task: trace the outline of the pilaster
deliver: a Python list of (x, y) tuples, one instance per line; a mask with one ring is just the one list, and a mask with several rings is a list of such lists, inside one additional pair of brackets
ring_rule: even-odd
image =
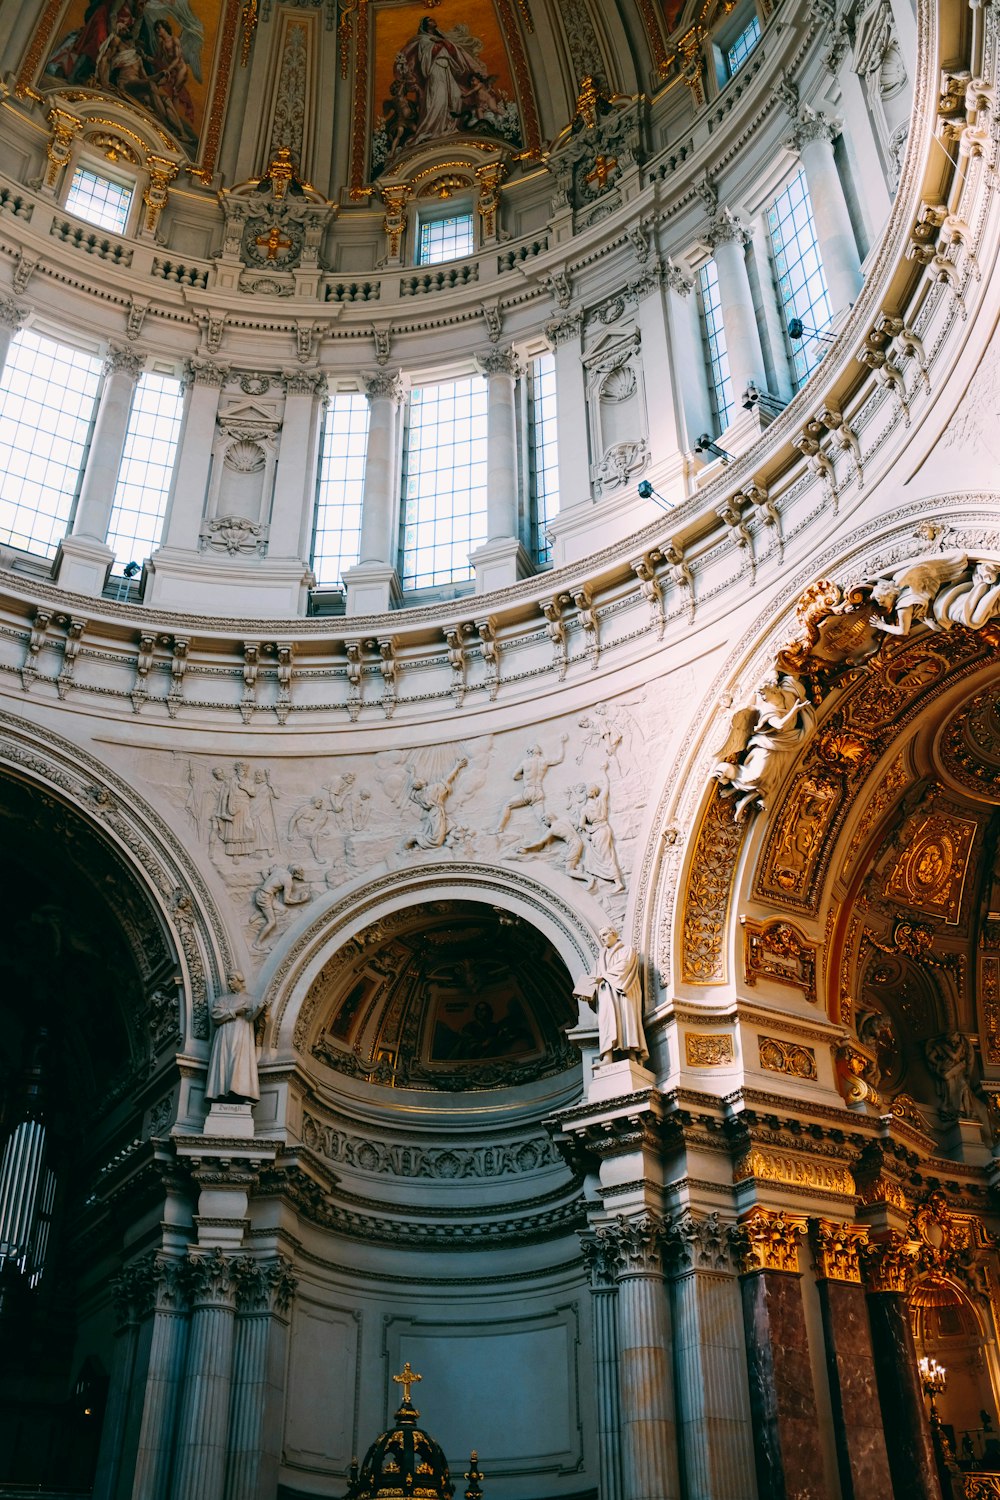
[(622, 1485), (621, 1452), (621, 1408), (619, 1388), (619, 1358), (617, 1328), (617, 1288), (615, 1274), (617, 1255), (614, 1237), (603, 1228), (581, 1235), (584, 1263), (590, 1275), (593, 1337), (594, 1392), (596, 1405), (600, 1500), (625, 1500)]
[(929, 1424), (925, 1410), (907, 1301), (916, 1272), (916, 1245), (900, 1232), (892, 1229), (864, 1246), (861, 1262), (866, 1290), (872, 1349), (883, 1427), (887, 1439), (888, 1463), (895, 1500), (939, 1500), (940, 1492)]
[(191, 1293), (191, 1322), (176, 1438), (172, 1500), (204, 1500), (224, 1494), (227, 1464), (233, 1355), (236, 1281), (233, 1258), (216, 1249), (191, 1255), (188, 1262)]
[(281, 1256), (266, 1261), (243, 1257), (233, 1267), (236, 1286), (236, 1315), (230, 1419), (229, 1458), (224, 1500), (265, 1500), (276, 1492), (280, 1462), (288, 1315), (297, 1282), (287, 1261)]
[(396, 561), (397, 548), (396, 529), (397, 482), (399, 447), (399, 409), (405, 396), (398, 370), (380, 370), (365, 377), (365, 388), (370, 410), (362, 504), (361, 532), (358, 565), (344, 573), (348, 615), (384, 613), (401, 597)]

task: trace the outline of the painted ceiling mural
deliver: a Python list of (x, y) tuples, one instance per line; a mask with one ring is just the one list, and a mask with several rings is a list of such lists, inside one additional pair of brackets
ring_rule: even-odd
[(374, 17), (371, 172), (376, 177), (404, 148), (462, 133), (492, 136), (518, 149), (523, 141), (510, 63), (493, 0), (441, 0), (431, 16), (422, 0), (377, 7)]

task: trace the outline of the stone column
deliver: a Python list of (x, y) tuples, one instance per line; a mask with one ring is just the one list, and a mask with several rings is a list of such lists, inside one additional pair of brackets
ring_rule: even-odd
[(289, 1308), (296, 1283), (287, 1261), (281, 1257), (263, 1262), (245, 1256), (236, 1263), (237, 1307), (230, 1416), (229, 1459), (225, 1500), (262, 1500), (276, 1493), (281, 1450), (282, 1403)]
[(860, 1270), (859, 1249), (866, 1236), (865, 1227), (836, 1224), (817, 1219), (810, 1222), (810, 1236), (814, 1255), (823, 1324), (827, 1368), (839, 1472), (843, 1500), (892, 1500), (892, 1489), (878, 1399), (870, 1331)]
[[(662, 276), (651, 266), (625, 288), (636, 298), (636, 320), (640, 334), (643, 374), (647, 395), (651, 400), (651, 415), (655, 413), (649, 427), (650, 462), (657, 488), (664, 490), (667, 498), (679, 504), (684, 498), (682, 483), (684, 469), (679, 406)], [(685, 377), (690, 378), (692, 371), (685, 367)]]
[(751, 1413), (759, 1500), (792, 1500), (793, 1496), (818, 1494), (823, 1484), (823, 1456), (819, 1437), (817, 1408), (798, 1270), (798, 1240), (807, 1220), (757, 1208), (752, 1209), (735, 1230), (734, 1243), (740, 1272), (748, 1366)]
[(815, 227), (834, 318), (846, 310), (857, 297), (863, 281), (860, 259), (841, 178), (836, 165), (832, 142), (840, 132), (840, 123), (804, 106), (787, 144), (799, 152), (807, 183)]
[(719, 292), (731, 379), (737, 406), (742, 404), (743, 394), (752, 382), (759, 390), (766, 390), (762, 347), (745, 256), (745, 249), (751, 238), (750, 232), (728, 208), (723, 208), (711, 221), (705, 238), (713, 251), (718, 273)]
[(674, 1271), (672, 1283), (678, 1433), (686, 1500), (747, 1500), (747, 1478), (754, 1466), (745, 1348), (741, 1330), (740, 1291), (732, 1262), (728, 1227), (714, 1212), (702, 1218), (688, 1211), (668, 1230), (668, 1260)]
[(188, 361), (186, 372), (187, 399), (160, 552), (178, 550), (193, 554), (197, 552), (207, 492), (221, 392), (229, 373), (229, 366), (198, 358)]
[(351, 615), (386, 612), (401, 596), (396, 564), (398, 549), (396, 506), (399, 470), (398, 412), (403, 400), (403, 391), (398, 371), (381, 370), (365, 378), (365, 388), (370, 410), (363, 493), (359, 561), (357, 567), (345, 571), (344, 580), (347, 587), (347, 613)]
[(914, 1272), (913, 1259), (906, 1236), (898, 1231), (891, 1231), (864, 1248), (863, 1261), (875, 1372), (893, 1490), (895, 1500), (939, 1500), (940, 1492), (928, 1418), (926, 1414), (908, 1308), (908, 1295)]
[(119, 1493), (119, 1480), (127, 1471), (127, 1434), (139, 1359), (140, 1327), (148, 1311), (150, 1288), (149, 1261), (143, 1260), (123, 1269), (113, 1283), (113, 1293), (117, 1318), (116, 1343), (109, 1385), (108, 1398), (101, 1437), (94, 1490), (94, 1500), (113, 1500)]
[(186, 1282), (188, 1267), (182, 1258), (156, 1257), (153, 1269), (155, 1296), (145, 1392), (136, 1458), (134, 1483), (129, 1492), (139, 1500), (167, 1500), (170, 1472), (174, 1451), (174, 1434), (178, 1402), (184, 1368), (188, 1331), (188, 1312)]
[(590, 504), (592, 500), (585, 377), (582, 361), (582, 314), (568, 311), (546, 325), (545, 332), (555, 356), (560, 504), (562, 511), (580, 504)]
[(232, 1258), (215, 1249), (206, 1254), (192, 1254), (189, 1258), (191, 1286), (191, 1320), (175, 1447), (175, 1463), (172, 1500), (206, 1500), (224, 1495), (227, 1464), (234, 1335), (235, 1289)]
[(0, 293), (0, 375), (2, 373), (7, 361), (12, 341), (21, 328), (29, 313), (29, 308), (18, 304), (7, 293)]
[(662, 1260), (663, 1223), (656, 1215), (645, 1214), (630, 1220), (622, 1216), (606, 1232), (614, 1238), (616, 1261), (623, 1485), (627, 1500), (679, 1500), (680, 1488), (675, 1429), (670, 1314)]
[(617, 1259), (616, 1241), (604, 1229), (581, 1236), (584, 1263), (590, 1275), (593, 1328), (593, 1363), (597, 1429), (599, 1474), (598, 1491), (601, 1500), (623, 1500), (621, 1461), (621, 1415), (619, 1391), (619, 1359), (617, 1337), (617, 1289), (615, 1279)]
[(519, 477), (515, 385), (522, 371), (512, 347), (496, 347), (477, 357), (478, 368), (487, 381), (487, 542), (472, 554), (478, 594), (509, 586), (530, 571), (530, 562), (519, 539)]
[(106, 541), (135, 389), (144, 365), (144, 357), (131, 346), (111, 345), (104, 363), (104, 380), (71, 533), (61, 542), (56, 572), (57, 581), (63, 587), (94, 596), (100, 596), (115, 556)]
[(679, 447), (689, 454), (700, 435), (712, 429), (713, 419), (697, 301), (694, 295), (694, 282), (677, 266), (668, 263), (665, 275), (668, 332), (680, 418)]
[(313, 511), (315, 504), (322, 413), (323, 405), (317, 398), (325, 396), (328, 388), (327, 377), (317, 372), (286, 370), (283, 374), (286, 392), (269, 526), (268, 560), (293, 559), (305, 563), (309, 557)]

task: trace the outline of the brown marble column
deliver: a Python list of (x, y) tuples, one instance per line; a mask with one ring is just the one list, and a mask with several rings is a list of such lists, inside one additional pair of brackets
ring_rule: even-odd
[(940, 1500), (941, 1495), (908, 1310), (908, 1293), (915, 1265), (909, 1242), (903, 1234), (893, 1231), (866, 1246), (862, 1258), (866, 1287), (873, 1356), (890, 1472), (895, 1500)]
[(843, 1500), (894, 1500), (879, 1404), (869, 1324), (858, 1251), (867, 1234), (865, 1228), (812, 1219), (810, 1229), (822, 1316), (828, 1378), (841, 1487)]
[(823, 1459), (798, 1264), (798, 1240), (807, 1220), (754, 1207), (735, 1229), (734, 1242), (741, 1279), (755, 1462), (759, 1500), (826, 1500)]

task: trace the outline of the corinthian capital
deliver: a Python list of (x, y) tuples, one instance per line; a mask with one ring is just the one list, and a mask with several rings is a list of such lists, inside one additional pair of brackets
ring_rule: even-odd
[(655, 1275), (662, 1274), (666, 1234), (666, 1224), (658, 1214), (644, 1213), (635, 1219), (619, 1215), (614, 1225), (607, 1225), (604, 1231), (614, 1249), (618, 1277), (638, 1274)]
[(705, 239), (713, 251), (720, 243), (734, 242), (746, 247), (751, 238), (751, 232), (731, 209), (724, 207), (716, 213), (709, 222)]
[(131, 346), (110, 344), (103, 365), (105, 376), (110, 377), (118, 373), (124, 373), (134, 382), (138, 380), (145, 366), (145, 356)]
[(14, 333), (18, 332), (29, 313), (29, 308), (18, 304), (7, 293), (0, 293), (0, 325)]
[(513, 348), (508, 347), (495, 347), (485, 351), (476, 357), (476, 362), (480, 373), (487, 377), (495, 375), (506, 375), (515, 380), (521, 375), (522, 369)]
[(831, 142), (840, 134), (843, 124), (842, 120), (828, 116), (821, 112), (813, 110), (809, 105), (803, 105), (798, 118), (793, 125), (791, 132), (785, 143), (791, 149), (800, 150), (806, 145), (814, 141), (824, 141)]
[(398, 405), (402, 403), (403, 391), (398, 370), (381, 369), (363, 376), (365, 392), (370, 402), (376, 399), (387, 399)]

